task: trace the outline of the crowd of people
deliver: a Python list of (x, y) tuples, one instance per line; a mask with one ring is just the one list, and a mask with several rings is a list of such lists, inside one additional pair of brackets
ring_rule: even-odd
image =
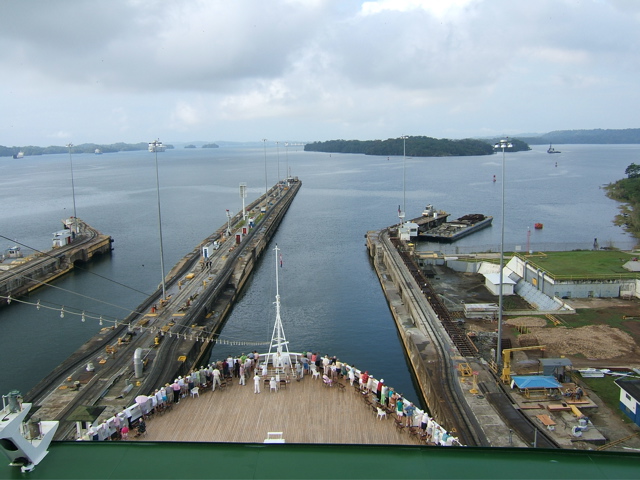
[[(253, 377), (254, 393), (259, 393), (263, 378), (267, 382), (271, 391), (277, 391), (281, 380), (279, 373), (269, 378), (268, 359), (260, 356), (257, 351), (235, 357), (229, 357), (191, 371), (185, 376), (178, 376), (173, 382), (155, 390), (154, 394), (137, 396), (134, 404), (101, 424), (90, 428), (82, 439), (89, 440), (127, 440), (131, 435), (140, 436), (146, 434), (146, 424), (145, 419), (154, 414), (160, 414), (172, 408), (189, 395), (199, 395), (199, 390), (209, 388), (213, 391), (227, 385), (227, 382), (237, 382), (241, 386), (246, 386), (248, 378)], [(398, 423), (405, 427), (420, 430), (422, 439), (429, 444), (448, 446), (460, 445), (457, 438), (453, 436), (441, 426), (426, 412), (417, 407), (400, 393), (385, 384), (384, 379), (376, 379), (366, 371), (362, 371), (333, 357), (309, 351), (283, 358), (274, 356), (270, 361), (279, 367), (276, 372), (282, 371), (285, 377), (282, 381), (289, 382), (291, 377), (301, 381), (307, 374), (319, 378), (321, 374), (326, 384), (331, 385), (341, 379), (348, 380), (351, 386), (358, 389), (362, 394), (375, 399), (375, 405), (389, 414), (395, 414)]]

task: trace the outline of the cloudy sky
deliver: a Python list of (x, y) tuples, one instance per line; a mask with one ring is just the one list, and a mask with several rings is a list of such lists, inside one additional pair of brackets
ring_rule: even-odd
[(0, 9), (0, 145), (47, 145), (149, 141), (157, 137), (167, 142), (203, 140), (254, 141), (264, 138), (286, 141), (390, 138), (404, 134), (454, 138), (572, 129), (640, 127), (640, 0), (177, 0), (167, 1), (145, 0), (1, 0)]

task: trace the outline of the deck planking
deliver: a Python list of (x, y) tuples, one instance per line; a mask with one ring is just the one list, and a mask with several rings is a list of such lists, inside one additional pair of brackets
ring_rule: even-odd
[(248, 380), (246, 386), (239, 385), (238, 379), (233, 379), (233, 385), (213, 392), (208, 388), (199, 392), (199, 397), (185, 397), (169, 411), (151, 417), (147, 422), (147, 432), (143, 439), (150, 441), (263, 443), (269, 432), (282, 432), (286, 443), (319, 444), (377, 444), (418, 445), (418, 440), (407, 432), (396, 428), (393, 417), (380, 420), (372, 409), (346, 380), (341, 380), (344, 389), (336, 385), (329, 387), (323, 385), (323, 381), (307, 376), (300, 382), (293, 380), (277, 392), (271, 392), (267, 385), (261, 384), (261, 394), (255, 394), (253, 379)]

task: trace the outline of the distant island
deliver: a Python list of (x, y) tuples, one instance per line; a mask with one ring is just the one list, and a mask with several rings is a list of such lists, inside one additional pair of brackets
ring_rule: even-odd
[[(113, 144), (105, 145), (90, 143), (75, 145), (71, 148), (71, 153), (79, 154), (80, 153), (89, 153), (94, 154), (97, 150), (102, 153), (112, 153), (124, 151), (131, 151), (148, 150), (148, 142), (143, 142), (132, 144), (119, 142)], [(69, 148), (65, 146), (56, 146), (40, 147), (36, 146), (8, 147), (0, 145), (0, 157), (8, 156), (10, 157), (16, 155), (21, 152), (26, 156), (67, 153), (69, 152)], [(173, 149), (175, 146), (165, 144), (165, 149)]]
[(192, 144), (188, 145), (185, 145), (184, 148), (187, 149), (193, 149), (198, 148), (194, 145)]
[(554, 131), (538, 136), (519, 136), (520, 139), (531, 145), (552, 144), (640, 144), (640, 128), (634, 128), (630, 129), (602, 129), (580, 130), (564, 130)]
[[(468, 139), (459, 140), (439, 139), (423, 136), (409, 136), (404, 142), (402, 138), (393, 138), (385, 140), (333, 140), (305, 144), (304, 151), (310, 151), (332, 153), (351, 153), (384, 156), (395, 156), (402, 155), (405, 148), (407, 156), (416, 157), (470, 156), (483, 155), (490, 155), (496, 152), (493, 147), (495, 142), (490, 143), (486, 140)], [(509, 151), (531, 150), (527, 143), (514, 139), (511, 142), (513, 146)]]
[(214, 143), (209, 143), (211, 144), (205, 144), (200, 148), (219, 148), (219, 145), (218, 145)]

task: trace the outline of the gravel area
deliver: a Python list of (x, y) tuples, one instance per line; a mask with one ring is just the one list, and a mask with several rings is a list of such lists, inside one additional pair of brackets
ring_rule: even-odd
[(515, 326), (538, 327), (546, 327), (547, 323), (546, 319), (535, 317), (523, 316), (525, 317), (519, 317), (507, 320), (505, 323), (509, 325)]
[(522, 335), (518, 338), (522, 342), (536, 338), (539, 345), (546, 345), (545, 356), (550, 357), (564, 355), (582, 355), (588, 359), (598, 360), (611, 359), (636, 353), (637, 346), (632, 336), (619, 329), (604, 325), (593, 325), (584, 327), (569, 329), (565, 327), (547, 328), (541, 328), (535, 327), (531, 329), (531, 333)]

